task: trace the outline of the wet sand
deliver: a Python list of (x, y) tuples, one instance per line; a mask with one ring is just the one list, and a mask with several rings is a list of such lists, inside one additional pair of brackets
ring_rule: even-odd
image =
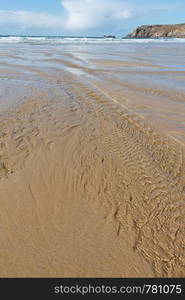
[(21, 45), (2, 45), (0, 51), (0, 277), (172, 277), (185, 276), (185, 230), (184, 226), (185, 200), (185, 66), (184, 45), (124, 45), (103, 45), (65, 45), (61, 46)]

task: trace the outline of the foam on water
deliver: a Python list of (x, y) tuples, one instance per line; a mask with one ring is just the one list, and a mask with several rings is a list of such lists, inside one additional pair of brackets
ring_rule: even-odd
[(125, 39), (119, 38), (115, 39), (111, 38), (91, 37), (73, 37), (51, 36), (0, 36), (0, 44), (3, 43), (13, 43), (18, 44), (18, 43), (39, 44), (84, 44), (101, 43), (99, 44), (106, 43), (158, 43), (185, 43), (185, 39), (181, 38), (171, 38), (149, 39)]

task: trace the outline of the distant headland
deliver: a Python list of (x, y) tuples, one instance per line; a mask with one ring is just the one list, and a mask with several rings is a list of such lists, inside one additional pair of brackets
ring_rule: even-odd
[(184, 24), (164, 25), (145, 25), (137, 27), (132, 33), (128, 34), (125, 38), (185, 38), (185, 22)]

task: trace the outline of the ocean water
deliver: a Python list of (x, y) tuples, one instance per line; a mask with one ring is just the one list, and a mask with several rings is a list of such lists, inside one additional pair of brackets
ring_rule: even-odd
[(81, 44), (85, 44), (100, 43), (98, 44), (107, 43), (119, 43), (123, 44), (128, 43), (178, 43), (185, 43), (185, 38), (171, 38), (149, 39), (125, 39), (119, 38), (113, 39), (115, 38), (94, 37), (84, 37), (78, 36), (80, 37), (66, 36), (22, 36), (0, 35), (0, 44), (4, 43), (27, 44)]

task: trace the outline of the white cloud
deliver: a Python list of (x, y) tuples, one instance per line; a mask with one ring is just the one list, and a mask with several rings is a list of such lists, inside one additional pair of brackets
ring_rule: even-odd
[[(159, 0), (152, 1), (136, 0), (59, 0), (59, 8), (58, 15), (42, 12), (22, 11), (0, 10), (0, 33), (6, 32), (13, 33), (11, 32), (29, 33), (33, 32), (38, 33), (78, 34), (90, 34), (95, 33), (100, 34), (104, 33), (126, 32), (128, 26), (133, 27), (143, 23), (143, 22), (150, 22), (150, 18), (153, 17), (158, 23), (157, 19), (160, 15), (162, 22), (165, 22), (165, 16), (167, 16), (175, 10), (182, 11), (185, 4), (182, 4), (182, 0), (177, 0), (177, 2), (173, 3), (166, 0), (163, 1)], [(44, 4), (43, 6), (43, 10), (44, 12)]]
[(131, 11), (126, 5), (124, 0), (62, 0), (61, 3), (64, 8), (66, 12), (66, 19), (65, 24), (68, 29), (75, 30), (79, 30), (95, 28), (104, 25), (111, 23), (109, 22), (114, 22), (130, 18), (131, 16)]
[(123, 10), (125, 11), (120, 11), (116, 12), (113, 16), (114, 18), (120, 20), (127, 19), (131, 17), (132, 17), (131, 11), (127, 10)]
[(0, 25), (5, 27), (6, 25), (10, 28), (24, 30), (46, 30), (51, 29), (64, 32), (74, 32), (90, 30), (96, 28), (100, 28), (104, 26), (113, 27), (119, 22), (126, 19), (130, 18), (131, 12), (128, 7), (124, 4), (126, 0), (61, 0), (61, 4), (63, 8), (61, 15), (56, 16), (48, 13), (44, 13), (27, 11), (0, 10)]
[(61, 17), (57, 17), (46, 13), (40, 13), (25, 11), (16, 11), (4, 10), (0, 10), (0, 25), (8, 25), (15, 26), (19, 28), (54, 28), (61, 27), (65, 24), (63, 24), (63, 20)]

